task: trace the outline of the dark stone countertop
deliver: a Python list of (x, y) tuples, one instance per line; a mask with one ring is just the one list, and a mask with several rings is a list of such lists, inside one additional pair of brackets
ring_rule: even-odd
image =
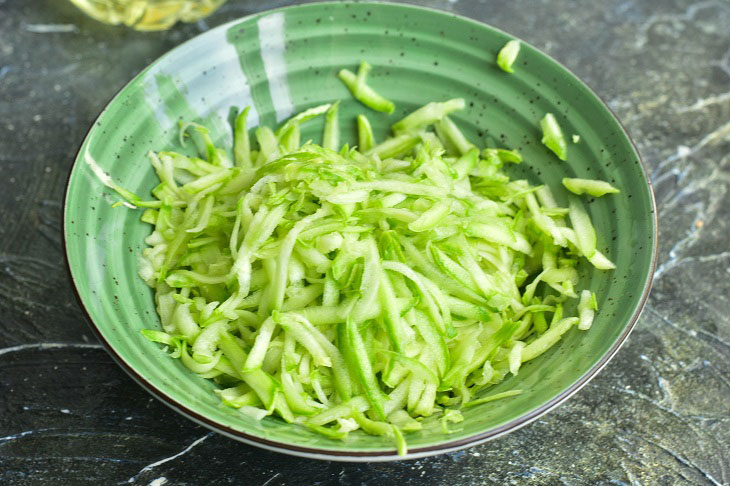
[(173, 46), (215, 25), (286, 1), (233, 0), (207, 20), (161, 33), (140, 33), (95, 23), (63, 0), (0, 0), (0, 484), (244, 484), (248, 485), (379, 484), (729, 484), (730, 478), (730, 223), (730, 5), (727, 1), (643, 0), (586, 2), (430, 0), (417, 2), (482, 20), (527, 40), (557, 58), (588, 83), (610, 104), (637, 143), (656, 188), (661, 234), (656, 282), (649, 303), (632, 337), (603, 372), (566, 404), (525, 428), (476, 448), (432, 458), (398, 463), (364, 464), (327, 463), (290, 457), (239, 444), (193, 424), (150, 397), (117, 366), (95, 340), (76, 303), (64, 267), (60, 239), (60, 216), (64, 184), (76, 150), (92, 121), (114, 93), (139, 70)]

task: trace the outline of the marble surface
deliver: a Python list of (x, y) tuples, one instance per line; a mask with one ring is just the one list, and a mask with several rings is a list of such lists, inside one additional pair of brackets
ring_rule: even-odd
[(139, 33), (95, 23), (61, 0), (0, 0), (0, 484), (243, 484), (248, 485), (397, 484), (730, 484), (730, 223), (730, 3), (726, 1), (642, 0), (589, 2), (426, 0), (417, 3), (479, 19), (521, 37), (554, 56), (591, 85), (619, 116), (638, 145), (656, 189), (660, 227), (659, 265), (650, 302), (629, 341), (600, 375), (564, 405), (525, 428), (481, 446), (435, 458), (386, 464), (348, 464), (311, 461), (267, 452), (228, 440), (190, 422), (151, 398), (118, 368), (95, 340), (74, 299), (62, 258), (60, 216), (64, 184), (76, 150), (95, 116), (124, 83), (161, 53), (214, 25), (266, 8), (286, 5), (286, 1), (233, 0), (207, 20), (161, 33)]

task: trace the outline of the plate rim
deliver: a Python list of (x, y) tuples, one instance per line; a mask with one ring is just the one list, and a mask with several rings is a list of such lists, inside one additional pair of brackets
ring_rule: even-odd
[[(652, 286), (658, 258), (658, 218), (655, 194), (648, 170), (633, 139), (622, 122), (602, 97), (589, 85), (559, 61), (523, 39), (491, 25), (465, 16), (434, 8), (407, 4), (373, 1), (351, 2), (324, 1), (267, 9), (228, 21), (199, 34), (166, 51), (144, 67), (113, 94), (92, 122), (77, 150), (66, 180), (61, 215), (61, 237), (65, 267), (72, 285), (72, 290), (84, 317), (95, 335), (115, 362), (140, 386), (168, 407), (196, 423), (232, 439), (267, 450), (305, 458), (349, 462), (378, 462), (417, 459), (455, 451), (482, 444), (525, 426), (558, 407), (580, 390), (604, 368), (624, 344), (636, 325), (646, 305)], [(224, 30), (257, 17), (283, 11), (344, 5), (343, 4), (418, 11), (455, 18), (473, 25), (481, 29), (485, 28), (510, 37), (526, 45), (557, 66), (583, 86), (612, 117), (629, 143), (638, 161), (649, 194), (652, 229), (652, 243), (651, 260), (640, 298), (623, 331), (601, 358), (578, 379), (552, 399), (523, 415), (496, 427), (461, 439), (410, 449), (406, 456), (399, 456), (395, 449), (368, 451), (353, 451), (301, 446), (259, 437), (224, 425), (180, 403), (147, 380), (128, 363), (104, 337), (91, 315), (80, 293), (71, 265), (69, 246), (67, 239), (67, 216), (69, 192), (72, 177), (82, 158), (82, 151), (89, 141), (94, 127), (120, 94), (166, 57), (207, 35), (213, 31)]]

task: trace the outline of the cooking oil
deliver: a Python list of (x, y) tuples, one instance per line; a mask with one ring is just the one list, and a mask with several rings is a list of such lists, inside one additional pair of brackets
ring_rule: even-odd
[(71, 0), (71, 2), (92, 17), (100, 21), (111, 24), (123, 24), (138, 30), (166, 30), (179, 21), (189, 22), (198, 20), (208, 15), (227, 0)]

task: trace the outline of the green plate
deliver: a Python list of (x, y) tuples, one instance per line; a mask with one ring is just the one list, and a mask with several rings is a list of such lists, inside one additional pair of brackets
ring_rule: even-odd
[[(422, 457), (477, 444), (520, 427), (560, 404), (599, 371), (622, 344), (636, 321), (648, 293), (655, 261), (656, 227), (653, 195), (635, 148), (615, 117), (590, 89), (558, 63), (525, 43), (511, 76), (496, 67), (496, 53), (512, 36), (485, 25), (438, 11), (393, 4), (333, 3), (305, 5), (265, 12), (220, 26), (187, 42), (157, 60), (125, 86), (101, 114), (84, 141), (69, 178), (64, 213), (66, 253), (74, 286), (96, 333), (122, 367), (157, 398), (197, 422), (243, 442), (286, 453), (322, 459), (359, 460), (397, 459), (390, 440), (354, 432), (346, 441), (334, 441), (272, 417), (257, 422), (219, 404), (212, 382), (199, 378), (142, 337), (139, 330), (159, 326), (151, 291), (137, 275), (137, 259), (150, 228), (139, 220), (139, 212), (110, 206), (119, 198), (102, 184), (88, 162), (92, 160), (124, 187), (147, 197), (157, 180), (145, 156), (148, 150), (178, 149), (177, 120), (197, 120), (211, 127), (217, 143), (231, 144), (228, 120), (230, 107), (253, 105), (250, 123), (273, 125), (306, 108), (341, 98), (340, 119), (343, 136), (355, 140), (354, 115), (367, 110), (352, 98), (334, 74), (343, 66), (354, 70), (362, 58), (374, 65), (369, 83), (397, 104), (394, 115), (368, 113), (379, 138), (394, 120), (428, 101), (464, 97), (468, 108), (453, 118), (477, 145), (519, 148), (527, 162), (515, 167), (512, 175), (558, 187), (563, 176), (607, 179), (622, 190), (621, 194), (598, 199), (588, 205), (599, 236), (599, 248), (618, 265), (614, 272), (600, 272), (581, 266), (581, 276), (598, 295), (600, 310), (590, 332), (570, 331), (559, 344), (489, 392), (497, 392), (516, 387), (527, 391), (521, 395), (464, 410), (465, 419), (451, 435), (443, 435), (436, 417), (426, 420), (423, 431), (407, 435), (411, 457)], [(569, 145), (569, 163), (561, 162), (540, 144), (539, 121), (546, 111), (555, 113), (567, 136), (579, 134), (581, 143)], [(311, 122), (302, 137), (317, 139), (321, 125)], [(561, 203), (566, 203), (564, 191), (555, 190)]]

